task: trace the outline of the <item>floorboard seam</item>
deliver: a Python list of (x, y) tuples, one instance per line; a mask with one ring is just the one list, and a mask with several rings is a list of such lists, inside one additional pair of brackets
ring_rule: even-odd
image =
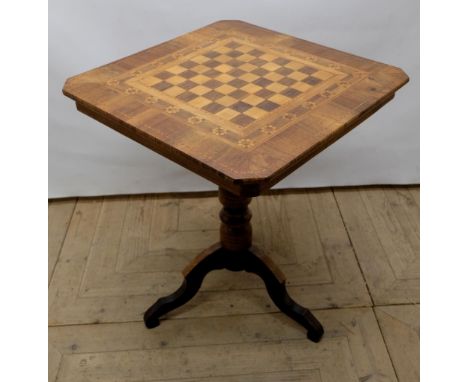
[(333, 187), (332, 186), (331, 191), (336, 204), (347, 235), (347, 236), (352, 248), (354, 256), (358, 265), (361, 275), (365, 283), (366, 288), (369, 296), (371, 300), (372, 306), (372, 307), (376, 306), (368, 284), (367, 280), (363, 271), (357, 255), (357, 253), (347, 226), (344, 219), (340, 206), (335, 194), (335, 188)]
[(380, 333), (386, 349), (387, 354), (389, 358), (396, 377), (398, 382), (399, 381), (400, 381), (396, 368), (388, 347), (387, 342), (383, 333), (381, 325), (379, 320), (375, 311), (375, 307), (373, 307), (372, 310), (373, 313), (376, 321), (378, 325)]
[[(264, 315), (281, 315), (285, 314), (278, 310), (279, 311), (267, 312), (252, 313), (232, 314), (216, 315), (208, 316), (201, 316), (179, 317), (175, 315), (167, 318), (161, 319), (161, 325), (166, 321), (181, 320), (215, 319), (233, 317), (251, 316)], [(49, 328), (73, 326), (105, 325), (121, 324), (132, 323), (140, 323), (144, 325), (143, 318), (140, 320), (114, 321), (115, 322), (99, 322), (77, 323), (53, 324), (48, 325)], [(373, 309), (373, 306), (365, 305), (358, 305), (354, 306), (332, 307), (327, 307), (316, 309), (311, 309), (315, 312), (325, 311), (342, 310), (365, 309)], [(394, 304), (397, 305), (403, 305), (401, 304)]]
[(67, 226), (62, 242), (61, 242), (56, 261), (55, 261), (48, 284), (49, 287), (55, 274), (56, 266), (60, 258), (63, 247), (64, 244), (67, 237), (73, 216), (78, 202), (78, 197), (73, 200), (75, 201), (72, 212), (70, 216), (70, 219)]
[(372, 307), (375, 308), (379, 307), (396, 306), (420, 306), (420, 303), (418, 302), (403, 302), (401, 303), (396, 303), (380, 304), (376, 304)]

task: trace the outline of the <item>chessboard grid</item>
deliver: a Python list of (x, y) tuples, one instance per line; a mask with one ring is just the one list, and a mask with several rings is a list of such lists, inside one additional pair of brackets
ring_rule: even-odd
[[(142, 103), (157, 108), (181, 121), (197, 127), (197, 132), (206, 137), (214, 136), (228, 145), (247, 151), (251, 151), (260, 144), (270, 139), (296, 123), (311, 110), (332, 97), (336, 96), (353, 84), (364, 78), (364, 73), (344, 65), (340, 65), (317, 56), (305, 55), (290, 49), (278, 49), (270, 44), (260, 45), (243, 36), (234, 36), (223, 34), (206, 43), (201, 43), (193, 47), (177, 51), (170, 56), (163, 57), (106, 81), (107, 85), (132, 97), (136, 97)], [(176, 83), (182, 81), (171, 78), (186, 70), (201, 71), (198, 75), (216, 74), (211, 66), (208, 71), (203, 64), (214, 56), (224, 64), (233, 59), (251, 59), (247, 53), (257, 50), (261, 50), (260, 59), (277, 60), (274, 64), (281, 64), (299, 68), (312, 66), (313, 76), (322, 80), (306, 91), (296, 96), (293, 102), (286, 102), (260, 118), (244, 126), (233, 122), (221, 116), (188, 103), (144, 83), (162, 72), (176, 71), (164, 80)], [(228, 70), (212, 80), (224, 80), (229, 87), (237, 83), (229, 84), (233, 73)], [(280, 79), (274, 71), (265, 74), (265, 68), (254, 69), (250, 70), (265, 75), (269, 80)], [(237, 58), (226, 55), (226, 49), (235, 50), (241, 53), (233, 53)], [(225, 47), (231, 42), (238, 43), (235, 48)], [(241, 100), (255, 100), (250, 94)], [(195, 65), (188, 63), (193, 61), (205, 61)], [(266, 93), (277, 101), (276, 94)], [(283, 73), (284, 79), (292, 73)], [(267, 88), (261, 92), (271, 92)], [(253, 82), (259, 79), (251, 77)], [(239, 95), (236, 89), (233, 95)], [(266, 65), (262, 61), (257, 64)], [(278, 69), (274, 65), (269, 68)], [(249, 69), (248, 65), (242, 69)]]
[(256, 47), (231, 40), (225, 43), (158, 72), (139, 78), (140, 83), (163, 94), (220, 117), (241, 127), (245, 127), (276, 109), (334, 76), (334, 73), (291, 59), (272, 54)]

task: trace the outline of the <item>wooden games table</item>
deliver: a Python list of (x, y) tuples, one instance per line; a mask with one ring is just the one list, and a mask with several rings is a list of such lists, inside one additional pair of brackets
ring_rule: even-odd
[(407, 75), (400, 69), (239, 21), (221, 21), (68, 79), (62, 92), (75, 101), (78, 110), (218, 185), (222, 208), (220, 214), (220, 241), (204, 251), (185, 268), (183, 284), (170, 296), (160, 298), (146, 311), (144, 318), (147, 328), (158, 327), (160, 317), (187, 302), (198, 292), (206, 273), (218, 269), (253, 272), (261, 277), (271, 298), (280, 310), (304, 327), (310, 340), (319, 342), (324, 329), (310, 311), (293, 300), (286, 291), (284, 275), (272, 261), (252, 246), (251, 216), (248, 205), (252, 197), (258, 196), (359, 124), (393, 98), (396, 91), (408, 81)]

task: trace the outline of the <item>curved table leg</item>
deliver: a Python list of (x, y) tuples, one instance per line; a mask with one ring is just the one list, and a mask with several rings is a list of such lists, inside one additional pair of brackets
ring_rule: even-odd
[(286, 289), (285, 282), (285, 278), (283, 274), (270, 258), (262, 255), (258, 255), (252, 251), (247, 251), (245, 259), (245, 270), (258, 275), (264, 282), (270, 297), (279, 309), (302, 326), (307, 330), (307, 337), (314, 342), (319, 342), (324, 332), (322, 325), (308, 309), (300, 305), (290, 297)]
[(204, 251), (198, 256), (193, 261), (183, 272), (184, 278), (181, 286), (172, 294), (158, 299), (144, 314), (144, 321), (147, 328), (153, 328), (158, 326), (160, 317), (181, 306), (193, 298), (201, 286), (204, 278), (210, 271), (217, 269), (222, 269), (224, 266), (223, 257), (224, 250), (217, 244)]

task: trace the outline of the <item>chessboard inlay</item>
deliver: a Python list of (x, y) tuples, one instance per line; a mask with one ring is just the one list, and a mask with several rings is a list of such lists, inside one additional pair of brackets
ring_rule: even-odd
[(194, 56), (164, 70), (142, 76), (138, 81), (144, 86), (146, 91), (155, 92), (160, 96), (179, 101), (178, 104), (186, 103), (202, 112), (212, 114), (240, 127), (245, 127), (283, 105), (316, 87), (321, 85), (336, 74), (304, 62), (271, 53), (259, 47), (229, 39), (202, 53)]
[[(361, 78), (357, 71), (335, 65), (323, 60), (312, 60), (308, 57), (302, 57), (230, 36), (226, 38), (217, 39), (204, 46), (188, 52), (182, 52), (171, 60), (156, 61), (118, 79), (109, 82), (123, 84), (127, 95), (141, 93), (147, 97), (146, 101), (156, 107), (161, 108), (167, 113), (184, 120), (213, 136), (237, 147), (249, 150), (291, 125), (292, 120), (327, 98), (332, 93), (336, 95)], [(297, 109), (297, 105), (303, 105), (302, 109)]]

